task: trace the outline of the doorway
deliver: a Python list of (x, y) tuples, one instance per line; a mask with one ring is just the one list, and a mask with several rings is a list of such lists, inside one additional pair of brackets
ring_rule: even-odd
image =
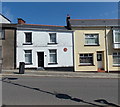
[(44, 52), (39, 52), (37, 53), (38, 57), (38, 67), (44, 67)]
[(97, 52), (97, 60), (98, 68), (103, 69), (104, 68), (103, 65), (103, 53), (101, 52)]

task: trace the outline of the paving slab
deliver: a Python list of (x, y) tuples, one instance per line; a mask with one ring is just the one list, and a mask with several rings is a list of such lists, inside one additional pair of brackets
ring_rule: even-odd
[(1, 73), (2, 76), (8, 75), (23, 76), (46, 76), (61, 77), (77, 77), (92, 78), (120, 78), (119, 73), (102, 73), (94, 72), (96, 73), (90, 72), (74, 72), (70, 71), (72, 72), (68, 71), (70, 72), (64, 71), (60, 72), (62, 71), (47, 71), (33, 70), (25, 70), (25, 73), (23, 74), (19, 74), (19, 70), (3, 70)]

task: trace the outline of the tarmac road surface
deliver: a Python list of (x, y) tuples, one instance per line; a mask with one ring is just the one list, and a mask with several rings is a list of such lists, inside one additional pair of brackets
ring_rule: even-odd
[(91, 107), (97, 106), (100, 107), (100, 105), (106, 105), (116, 107), (118, 107), (118, 79), (109, 79), (81, 78), (77, 78), (57, 77), (36, 77), (10, 76), (4, 76), (2, 80), (2, 103), (5, 105), (91, 105)]

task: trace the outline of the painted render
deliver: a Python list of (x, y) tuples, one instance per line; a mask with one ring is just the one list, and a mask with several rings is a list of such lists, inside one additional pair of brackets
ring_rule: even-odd
[[(74, 70), (77, 71), (98, 71), (97, 54), (97, 52), (102, 52), (103, 54), (103, 66), (104, 70), (109, 72), (112, 71), (120, 71), (120, 66), (114, 66), (113, 63), (113, 52), (120, 52), (120, 48), (115, 49), (114, 47), (113, 36), (113, 29), (110, 27), (107, 28), (103, 27), (92, 27), (94, 28), (90, 27), (91, 28), (87, 27), (83, 28), (84, 27), (80, 28), (81, 27), (77, 28), (73, 28), (74, 32)], [(94, 33), (98, 33), (99, 35), (99, 45), (97, 46), (85, 46), (85, 40), (84, 35), (88, 33), (89, 34)], [(93, 53), (93, 65), (91, 66), (87, 65), (89, 66), (80, 65), (79, 58), (79, 54), (82, 53), (80, 54), (85, 53)]]
[[(16, 48), (17, 48), (16, 52), (17, 68), (19, 67), (19, 62), (25, 62), (24, 50), (30, 50), (28, 49), (32, 50), (32, 64), (30, 65), (25, 65), (25, 68), (38, 68), (38, 59), (37, 52), (44, 52), (44, 68), (59, 67), (73, 67), (73, 51), (72, 44), (73, 46), (72, 39), (72, 32), (70, 31), (65, 31), (49, 30), (51, 31), (47, 30), (31, 30), (17, 29), (17, 44)], [(50, 64), (49, 66), (48, 62), (49, 64), (49, 49), (56, 49), (57, 51), (57, 64)], [(25, 32), (32, 32), (32, 43), (34, 44), (30, 45), (23, 45), (25, 42)], [(48, 44), (49, 42), (49, 33), (56, 33), (57, 35), (57, 44)], [(64, 48), (67, 48), (67, 51), (65, 52), (64, 53)]]
[(108, 71), (120, 71), (120, 66), (114, 66), (113, 63), (113, 52), (120, 52), (120, 48), (115, 49), (114, 47), (113, 36), (113, 30), (115, 29), (110, 28), (108, 29), (106, 29), (107, 37), (108, 43), (107, 41), (108, 49)]
[(15, 65), (15, 29), (4, 29), (5, 34), (4, 32), (5, 36), (2, 41), (2, 59), (3, 57), (2, 64), (3, 62), (2, 66), (2, 69), (14, 69), (15, 67), (14, 63)]
[[(103, 66), (103, 67), (106, 71), (106, 59), (105, 44), (105, 32), (104, 28), (100, 29), (102, 28), (81, 28), (74, 31), (74, 67), (75, 71), (96, 71), (98, 70), (97, 61), (97, 52), (102, 52), (104, 57)], [(85, 46), (85, 37), (84, 39), (85, 34), (93, 34), (95, 33), (99, 34), (99, 45), (97, 46)], [(88, 53), (86, 54), (91, 53), (93, 54), (93, 65), (89, 66), (84, 65), (80, 65), (79, 58), (79, 54), (82, 54), (85, 53), (83, 54)]]
[(9, 19), (8, 19), (4, 16), (0, 14), (0, 23), (11, 23)]

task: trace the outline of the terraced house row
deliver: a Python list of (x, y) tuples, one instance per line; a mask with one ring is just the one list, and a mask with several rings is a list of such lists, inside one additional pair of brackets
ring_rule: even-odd
[(23, 19), (19, 18), (18, 19), (18, 23), (14, 24), (10, 22), (11, 21), (2, 15), (1, 16), (1, 28), (0, 32), (1, 42), (0, 50), (1, 54), (2, 69), (18, 69), (20, 64), (20, 62), (25, 62), (25, 68), (40, 69), (48, 69), (74, 71), (86, 71), (90, 72), (90, 71), (94, 72), (98, 71), (107, 72), (120, 72), (120, 31), (118, 21), (118, 19), (70, 19), (70, 18), (69, 14), (66, 19), (66, 26), (47, 25), (31, 24), (27, 24)]

